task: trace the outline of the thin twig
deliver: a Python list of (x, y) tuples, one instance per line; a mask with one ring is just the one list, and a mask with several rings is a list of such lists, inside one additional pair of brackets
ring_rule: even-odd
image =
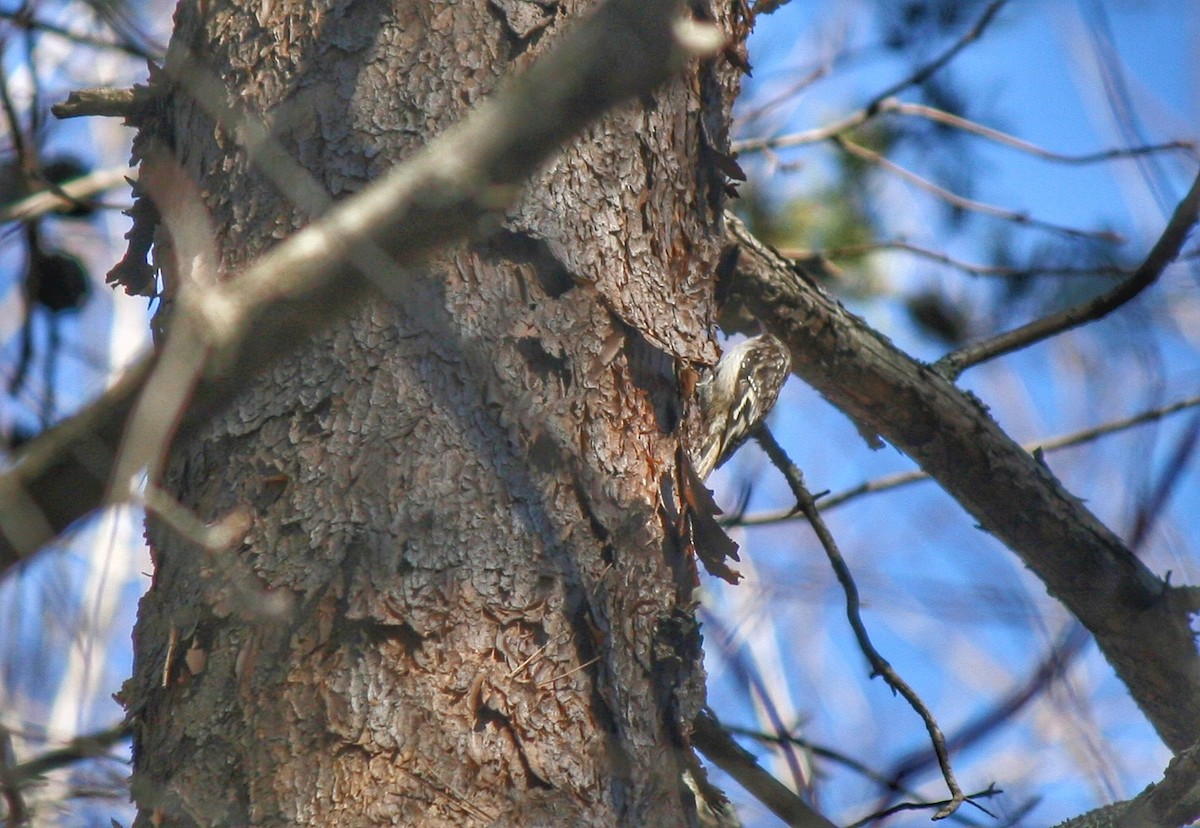
[[(744, 736), (768, 745), (777, 746), (783, 743), (792, 744), (803, 749), (815, 756), (840, 765), (891, 792), (902, 794), (916, 800), (920, 798), (919, 792), (914, 789), (906, 787), (860, 761), (841, 752), (815, 743), (800, 736), (789, 734), (777, 735), (742, 727), (722, 725), (730, 734)], [(982, 825), (961, 811), (949, 817), (957, 823), (978, 828)]]
[[(835, 259), (859, 256), (869, 253), (888, 250), (901, 251), (951, 267), (971, 275), (980, 276), (994, 276), (1010, 278), (1037, 276), (1059, 276), (1102, 277), (1128, 276), (1133, 270), (1115, 265), (1095, 266), (1029, 267), (1016, 267), (975, 263), (961, 260), (939, 251), (899, 238), (862, 244), (843, 246), (821, 250), (819, 255), (829, 259)], [(789, 258), (807, 258), (815, 255), (811, 251), (795, 249), (780, 249), (780, 254)]]
[(129, 55), (147, 60), (159, 60), (162, 56), (134, 44), (111, 41), (90, 35), (74, 32), (49, 22), (35, 19), (26, 7), (18, 11), (0, 10), (0, 19), (6, 20), (23, 29), (56, 36), (81, 45), (101, 49), (110, 49), (124, 52)]
[[(1036, 451), (1051, 452), (1091, 442), (1103, 437), (1139, 426), (1200, 405), (1200, 394), (1168, 405), (1148, 410), (1131, 416), (1057, 437), (1025, 443), (1022, 448), (1031, 453)], [(915, 470), (881, 477), (821, 498), (818, 503), (820, 512), (827, 512), (862, 495), (887, 491), (930, 479), (929, 475), (923, 471)], [(753, 526), (773, 523), (797, 517), (795, 508), (741, 517), (736, 526)]]
[(916, 174), (879, 153), (858, 144), (840, 134), (831, 139), (838, 147), (853, 156), (884, 169), (957, 208), (995, 217), (1019, 224), (1035, 227), (1069, 237), (1090, 239), (1115, 244), (1121, 244), (1123, 239), (1118, 233), (1106, 230), (1087, 230), (1060, 225), (1034, 218), (1027, 213), (1010, 210), (959, 195)]
[[(899, 803), (877, 812), (870, 814), (851, 824), (846, 828), (858, 828), (869, 823), (876, 822), (896, 813), (907, 811), (924, 810), (940, 806), (944, 808), (953, 804), (953, 800), (944, 801)], [(996, 788), (994, 784), (983, 790), (966, 796), (964, 801), (986, 814), (994, 820), (996, 816), (980, 805), (976, 800), (993, 797), (1002, 794), (1004, 790)], [(940, 819), (941, 810), (932, 819)]]
[(944, 52), (932, 61), (918, 68), (913, 72), (876, 95), (863, 108), (833, 124), (789, 136), (739, 141), (733, 143), (732, 148), (737, 153), (775, 149), (828, 140), (846, 131), (866, 123), (879, 113), (884, 102), (906, 89), (922, 83), (950, 62), (965, 48), (980, 37), (996, 15), (1009, 0), (993, 0), (973, 26)]
[(1197, 448), (1197, 439), (1200, 435), (1200, 418), (1192, 417), (1188, 427), (1174, 442), (1175, 444), (1167, 454), (1167, 459), (1157, 477), (1144, 496), (1140, 499), (1129, 535), (1129, 546), (1135, 550), (1142, 546), (1163, 514), (1167, 503), (1178, 487), (1182, 485), (1185, 473), (1194, 468), (1191, 460)]
[(0, 77), (0, 102), (8, 122), (11, 141), (19, 162), (21, 176), (27, 176), (33, 168), (33, 161), (30, 156), (24, 128), (23, 127), (9, 88), (9, 77)]
[[(949, 736), (947, 741), (952, 750), (959, 753), (986, 738), (1024, 709), (1047, 689), (1051, 683), (1065, 674), (1069, 666), (1082, 652), (1091, 639), (1086, 629), (1074, 619), (1027, 678), (989, 708), (965, 723), (954, 733)], [(927, 751), (914, 750), (896, 760), (887, 779), (886, 790), (902, 792), (905, 781), (927, 770), (930, 763)], [(885, 808), (890, 800), (885, 797), (878, 805), (879, 809)]]
[(84, 760), (106, 755), (112, 746), (130, 737), (133, 727), (128, 723), (123, 723), (110, 729), (74, 738), (63, 747), (43, 753), (31, 759), (14, 766), (8, 770), (8, 782), (14, 785), (23, 785), (53, 770)]
[(808, 520), (818, 538), (845, 593), (847, 616), (860, 648), (871, 666), (872, 675), (880, 675), (892, 690), (902, 696), (922, 719), (929, 735), (951, 797), (934, 816), (935, 821), (953, 814), (967, 798), (959, 786), (952, 769), (944, 736), (932, 713), (920, 697), (873, 645), (861, 616), (858, 589), (834, 538), (820, 515), (813, 497), (804, 483), (802, 474), (773, 436), (766, 426), (760, 426), (754, 436), (775, 465), (783, 474), (797, 501), (798, 507)]
[(737, 121), (743, 123), (749, 123), (761, 118), (770, 111), (818, 81), (829, 75), (832, 70), (832, 60), (826, 60), (819, 65), (791, 83), (787, 88), (738, 117)]
[(1100, 296), (997, 336), (950, 352), (935, 363), (933, 369), (952, 382), (967, 368), (1026, 347), (1070, 329), (1102, 318), (1131, 300), (1156, 281), (1166, 267), (1177, 258), (1188, 236), (1200, 217), (1200, 174), (1198, 174), (1188, 192), (1176, 208), (1163, 232), (1142, 264), (1129, 279)]
[(1070, 154), (1055, 152), (1019, 138), (955, 114), (927, 105), (903, 101), (893, 98), (881, 103), (880, 111), (919, 117), (956, 128), (1035, 157), (1067, 165), (1085, 165), (1126, 158), (1135, 158), (1167, 152), (1185, 151), (1195, 157), (1197, 146), (1195, 141), (1178, 140), (1157, 144), (1117, 148), (1081, 154)]
[(573, 674), (581, 671), (600, 661), (601, 656), (596, 656), (591, 659), (564, 672), (537, 683), (535, 687), (540, 688), (554, 683)]

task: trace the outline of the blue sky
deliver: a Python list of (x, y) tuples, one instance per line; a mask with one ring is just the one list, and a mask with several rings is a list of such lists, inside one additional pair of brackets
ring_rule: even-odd
[[(921, 692), (950, 731), (1021, 681), (1070, 620), (1012, 554), (986, 535), (933, 483), (863, 499), (831, 513), (830, 521), (864, 593), (865, 618), (876, 644)], [(1008, 3), (986, 34), (943, 71), (971, 103), (969, 116), (1050, 150), (1078, 154), (1138, 143), (1200, 138), (1197, 86), (1200, 5), (1189, 2), (1044, 1)], [(726, 627), (757, 631), (759, 670), (786, 673), (779, 703), (796, 714), (807, 736), (885, 768), (890, 754), (920, 747), (926, 738), (918, 720), (878, 680), (867, 681), (865, 663), (847, 632), (841, 596), (815, 543), (799, 522), (740, 534), (754, 573), (743, 588), (777, 597), (757, 602), (714, 584), (708, 605)], [(961, 383), (979, 395), (1013, 437), (1023, 441), (1067, 433), (1197, 392), (1198, 279), (1185, 267), (1176, 266), (1142, 298), (1100, 323), (966, 373)], [(1132, 795), (1161, 774), (1168, 755), (1090, 643), (1047, 699), (1018, 715), (1013, 727), (957, 758), (960, 780), (968, 790), (995, 781), (1010, 792), (996, 810), (1006, 814), (1032, 794), (1042, 798), (1023, 824), (1048, 825), (1112, 798)], [(1177, 154), (1143, 165), (1129, 160), (1065, 167), (973, 138), (969, 145), (974, 198), (1075, 228), (1112, 228), (1127, 238), (1114, 255), (1137, 262), (1150, 247), (1194, 173), (1196, 161)], [(741, 112), (817, 67), (834, 41), (865, 52), (862, 60), (840, 63), (769, 122), (735, 135), (744, 138), (812, 129), (845, 115), (912, 70), (908, 61), (868, 49), (879, 37), (867, 22), (874, 3), (793, 2), (761, 22), (750, 43), (754, 72)], [(1116, 531), (1128, 538), (1138, 512), (1191, 420), (1187, 415), (1048, 457), (1053, 471)], [(775, 418), (776, 434), (805, 471), (811, 489), (837, 489), (914, 466), (894, 449), (868, 451), (848, 420), (795, 381), (786, 390)], [(850, 305), (912, 354), (931, 360), (945, 350), (911, 325), (894, 298), (931, 283), (974, 308), (996, 288), (985, 279), (964, 276), (903, 254), (880, 254), (871, 261), (884, 289), (878, 297)], [(974, 219), (955, 229), (940, 220), (945, 211), (930, 196), (880, 175), (876, 205), (886, 217), (885, 237), (898, 235), (972, 261), (985, 261), (996, 219)], [(1198, 478), (1193, 460), (1141, 554), (1155, 572), (1174, 571), (1173, 583), (1197, 582)], [(743, 156), (752, 184), (781, 197), (809, 196), (830, 173), (826, 145), (781, 151), (780, 160), (804, 162), (795, 172), (767, 168)], [(787, 506), (787, 491), (753, 448), (716, 475), (719, 501), (731, 505), (752, 482), (749, 512)], [(746, 727), (755, 725), (755, 713), (714, 634), (708, 648), (716, 712)], [(868, 813), (877, 791), (857, 777), (828, 767), (823, 804), (836, 819)], [(1122, 130), (1102, 86), (1093, 32), (1107, 33), (1122, 74), (1137, 135)], [(923, 175), (935, 157), (908, 150), (896, 159)], [(1028, 248), (1052, 237), (1042, 231), (1017, 229), (1012, 242)], [(749, 826), (780, 824), (753, 804), (746, 805)], [(889, 820), (890, 825), (928, 824), (928, 813)], [(921, 791), (938, 796), (937, 774), (926, 774)], [(930, 42), (930, 58), (951, 41)]]

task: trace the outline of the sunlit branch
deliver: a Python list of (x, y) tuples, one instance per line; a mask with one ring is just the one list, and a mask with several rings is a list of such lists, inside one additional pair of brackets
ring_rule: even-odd
[(881, 105), (881, 111), (920, 117), (942, 124), (956, 128), (1035, 157), (1067, 165), (1088, 165), (1117, 159), (1134, 158), (1162, 153), (1184, 151), (1195, 157), (1197, 146), (1195, 141), (1179, 140), (1156, 144), (1116, 148), (1081, 154), (1070, 154), (1054, 152), (1022, 139), (943, 110), (926, 105), (890, 99)]
[(134, 115), (138, 107), (148, 102), (160, 94), (158, 87), (143, 85), (130, 88), (111, 88), (105, 87), (76, 90), (69, 93), (67, 99), (51, 106), (51, 114), (60, 119), (95, 116), (128, 118)]
[(28, 221), (56, 211), (68, 208), (81, 201), (88, 201), (97, 195), (113, 188), (126, 185), (128, 179), (137, 179), (137, 169), (118, 167), (98, 170), (60, 185), (53, 185), (41, 192), (35, 193), (11, 204), (0, 206), (0, 222), (17, 221)]
[(838, 135), (831, 139), (837, 146), (849, 154), (869, 163), (874, 164), (959, 209), (995, 217), (1017, 224), (1035, 227), (1069, 237), (1091, 239), (1119, 245), (1123, 240), (1119, 234), (1105, 230), (1087, 230), (1059, 225), (1034, 218), (1026, 213), (1010, 210), (959, 195), (920, 176), (892, 161), (881, 154), (855, 143), (844, 136)]
[(761, 426), (754, 436), (775, 465), (783, 474), (797, 501), (797, 506), (807, 519), (817, 536), (835, 574), (845, 593), (847, 617), (860, 647), (872, 669), (872, 676), (880, 675), (891, 689), (903, 697), (922, 719), (929, 735), (951, 797), (935, 815), (933, 819), (942, 819), (955, 812), (967, 798), (961, 790), (953, 772), (944, 736), (933, 714), (917, 693), (898, 673), (873, 645), (861, 616), (861, 606), (857, 586), (835, 540), (820, 515), (813, 497), (804, 483), (802, 474), (765, 426)]
[[(1021, 447), (1031, 453), (1039, 450), (1047, 453), (1092, 442), (1100, 438), (1139, 426), (1200, 405), (1200, 394), (1165, 406), (1148, 410), (1132, 416), (1054, 438), (1026, 443)], [(925, 471), (915, 470), (881, 477), (818, 499), (819, 511), (826, 512), (864, 495), (892, 490), (931, 479)], [(734, 525), (749, 526), (769, 524), (791, 519), (800, 519), (793, 509), (742, 516)]]
[(1102, 318), (1134, 298), (1156, 281), (1166, 267), (1177, 258), (1188, 236), (1200, 217), (1200, 174), (1198, 174), (1188, 192), (1177, 206), (1166, 227), (1145, 260), (1129, 279), (1100, 296), (997, 336), (950, 352), (935, 363), (933, 368), (948, 379), (956, 379), (967, 368), (1026, 347), (1073, 328)]
[(803, 790), (812, 784), (811, 765), (806, 761), (801, 768), (801, 758), (797, 753), (794, 745), (784, 739), (790, 731), (757, 666), (743, 655), (745, 648), (732, 646), (735, 633), (727, 628), (713, 613), (703, 613), (702, 624), (719, 635), (718, 644), (720, 651), (747, 692), (755, 696), (771, 726), (780, 739), (778, 744), (793, 779), (793, 785), (796, 790)]
[(149, 482), (142, 495), (143, 504), (147, 512), (153, 514), (183, 539), (210, 553), (217, 553), (225, 551), (244, 538), (250, 527), (250, 518), (245, 510), (235, 509), (212, 523), (203, 521), (193, 512), (182, 505), (168, 492)]

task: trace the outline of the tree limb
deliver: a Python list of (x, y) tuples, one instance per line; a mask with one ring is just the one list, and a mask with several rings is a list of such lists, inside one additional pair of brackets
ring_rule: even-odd
[(1095, 637), (1101, 649), (1166, 744), (1179, 752), (1200, 739), (1200, 666), (1183, 597), (1144, 566), (1118, 537), (1061, 486), (1048, 469), (1004, 433), (979, 401), (927, 366), (909, 357), (829, 297), (771, 249), (754, 239), (736, 217), (726, 214), (727, 238), (740, 252), (725, 280), (728, 297), (723, 324), (736, 330), (747, 312), (790, 346), (794, 372), (859, 424), (865, 433), (878, 434), (915, 459), (989, 532), (1008, 545)]
[(1060, 824), (1055, 828), (1172, 828), (1193, 824), (1200, 814), (1200, 743), (1173, 758), (1160, 781), (1150, 785), (1133, 799), (1099, 808)]
[(706, 757), (733, 778), (789, 826), (796, 828), (837, 828), (834, 824), (812, 808), (760, 766), (754, 756), (740, 746), (716, 719), (711, 710), (705, 709), (693, 720), (692, 744)]

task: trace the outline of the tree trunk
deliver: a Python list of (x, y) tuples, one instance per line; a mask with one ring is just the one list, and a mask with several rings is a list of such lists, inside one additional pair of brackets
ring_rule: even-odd
[[(432, 262), (423, 297), (402, 307), (381, 297), (361, 308), (239, 398), (200, 435), (172, 448), (162, 484), (204, 520), (245, 516), (246, 536), (230, 550), (210, 552), (156, 522), (149, 529), (157, 567), (135, 631), (136, 667), (123, 696), (136, 724), (134, 790), (141, 824), (688, 825), (696, 815), (679, 773), (692, 763), (687, 730), (704, 697), (682, 474), (677, 466), (690, 370), (712, 361), (713, 274), (719, 249), (724, 180), (712, 165), (724, 143), (737, 72), (722, 58), (698, 64), (658, 93), (615, 111), (562, 153), (499, 227)], [(579, 0), (436, 0), (181, 4), (166, 72), (196, 80), (196, 61), (221, 85), (224, 101), (196, 100), (176, 90), (156, 131), (200, 192), (224, 279), (308, 219), (239, 147), (234, 126), (211, 115), (229, 106), (258, 122), (336, 198), (354, 192), (460, 118), (510, 71), (544, 52), (589, 5)], [(704, 10), (737, 45), (745, 34), (727, 2)]]

